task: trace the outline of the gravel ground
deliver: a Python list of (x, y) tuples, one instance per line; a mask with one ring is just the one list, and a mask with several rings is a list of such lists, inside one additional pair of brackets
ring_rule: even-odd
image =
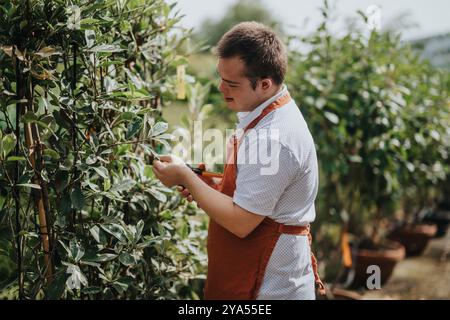
[(450, 230), (448, 230), (447, 235), (439, 239), (432, 239), (429, 243), (423, 255), (416, 257), (409, 257), (397, 264), (391, 278), (380, 290), (366, 291), (363, 295), (363, 299), (411, 299), (415, 300), (420, 299), (450, 299)]

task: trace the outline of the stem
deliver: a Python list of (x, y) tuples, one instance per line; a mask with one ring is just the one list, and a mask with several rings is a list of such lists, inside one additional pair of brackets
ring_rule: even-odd
[(113, 147), (120, 145), (127, 144), (131, 144), (148, 143), (152, 143), (152, 140), (150, 139), (141, 139), (143, 140), (129, 141), (120, 142), (112, 144), (106, 146), (107, 149)]
[[(19, 162), (17, 161), (15, 165), (14, 172), (14, 183), (13, 191), (15, 202), (16, 216), (15, 214), (16, 234), (17, 260), (18, 275), (19, 295), (19, 299), (24, 299), (24, 279), (22, 267), (22, 259), (21, 238), (20, 234), (21, 230), (20, 215), (20, 193), (16, 185), (18, 182), (20, 177)], [(16, 87), (17, 96), (17, 100), (23, 99), (24, 95), (24, 88), (22, 78), (22, 74), (19, 60), (15, 58)], [(16, 103), (16, 120), (15, 133), (16, 137), (15, 156), (18, 156), (20, 151), (20, 121), (22, 110), (22, 103)]]
[[(78, 153), (76, 136), (77, 122), (76, 112), (73, 110), (72, 113), (71, 126), (72, 124), (72, 143), (74, 154), (74, 167), (72, 175), (73, 181), (78, 176), (76, 166), (78, 158)], [(75, 42), (73, 45), (73, 77), (71, 83), (71, 87), (72, 95), (74, 102), (73, 108), (75, 109), (76, 104), (75, 99), (76, 80), (77, 74), (76, 66), (77, 52), (77, 45)], [(72, 209), (72, 216), (73, 226), (75, 225), (76, 219), (76, 213), (77, 215), (76, 209)]]
[[(46, 187), (41, 175), (42, 168), (41, 163), (42, 156), (41, 143), (38, 130), (35, 124), (27, 123), (25, 126), (25, 138), (28, 148), (31, 152), (30, 156), (30, 160), (33, 171), (37, 172), (33, 178), (33, 182), (41, 186), (41, 190), (35, 191), (34, 194), (36, 206), (38, 208), (40, 232), (44, 253), (45, 273), (47, 281), (50, 282), (53, 280), (53, 266), (50, 255), (50, 244), (48, 226), (47, 221), (48, 199), (45, 198), (46, 192)], [(31, 76), (29, 79), (29, 89), (27, 93), (28, 105), (27, 110), (33, 112), (33, 94)], [(47, 201), (47, 209), (45, 203)]]

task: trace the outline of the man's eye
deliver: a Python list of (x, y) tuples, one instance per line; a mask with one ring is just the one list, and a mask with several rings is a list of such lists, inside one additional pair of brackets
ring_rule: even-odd
[(229, 85), (230, 88), (237, 88), (239, 86), (233, 85)]

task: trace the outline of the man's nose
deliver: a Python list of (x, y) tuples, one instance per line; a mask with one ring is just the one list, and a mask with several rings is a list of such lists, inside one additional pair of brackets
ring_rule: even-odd
[(224, 83), (221, 79), (219, 82), (218, 89), (221, 93), (225, 93), (225, 88)]

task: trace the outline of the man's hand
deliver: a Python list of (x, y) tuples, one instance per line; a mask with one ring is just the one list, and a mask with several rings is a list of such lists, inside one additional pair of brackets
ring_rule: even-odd
[[(202, 175), (197, 174), (198, 177), (208, 185), (215, 189), (217, 188), (221, 181), (221, 178), (206, 177)], [(187, 199), (188, 202), (193, 202), (191, 201), (195, 200), (191, 194), (190, 193), (188, 189), (183, 186), (179, 186), (177, 189), (183, 197)], [(203, 171), (205, 171), (206, 167), (204, 163), (200, 163), (197, 167)]]
[[(197, 176), (202, 180), (208, 185), (216, 189), (217, 187), (220, 183), (222, 179), (221, 178), (205, 177), (201, 175)], [(195, 200), (190, 193), (188, 189), (180, 185), (177, 189), (183, 197), (187, 199), (188, 202), (193, 202), (191, 201)], [(202, 163), (198, 165), (200, 169), (205, 170), (205, 164)]]
[(173, 156), (160, 156), (160, 161), (158, 160), (153, 161), (153, 171), (157, 177), (164, 185), (168, 187), (172, 187), (176, 185), (183, 185), (185, 179), (188, 175), (193, 173), (180, 158)]
[(183, 197), (187, 199), (188, 202), (192, 202), (194, 199), (192, 195), (190, 193), (188, 189), (183, 187), (184, 186), (178, 186), (177, 190), (178, 190)]
[(221, 193), (208, 185), (193, 172), (181, 159), (170, 156), (161, 156), (159, 161), (153, 161), (153, 170), (155, 174), (165, 186), (170, 187), (177, 185), (185, 187), (181, 194), (187, 197), (188, 201), (196, 200), (198, 206), (202, 208), (208, 215), (224, 228), (241, 238), (245, 237), (257, 227), (265, 217), (261, 215), (255, 214), (240, 207), (234, 203), (232, 197)]

